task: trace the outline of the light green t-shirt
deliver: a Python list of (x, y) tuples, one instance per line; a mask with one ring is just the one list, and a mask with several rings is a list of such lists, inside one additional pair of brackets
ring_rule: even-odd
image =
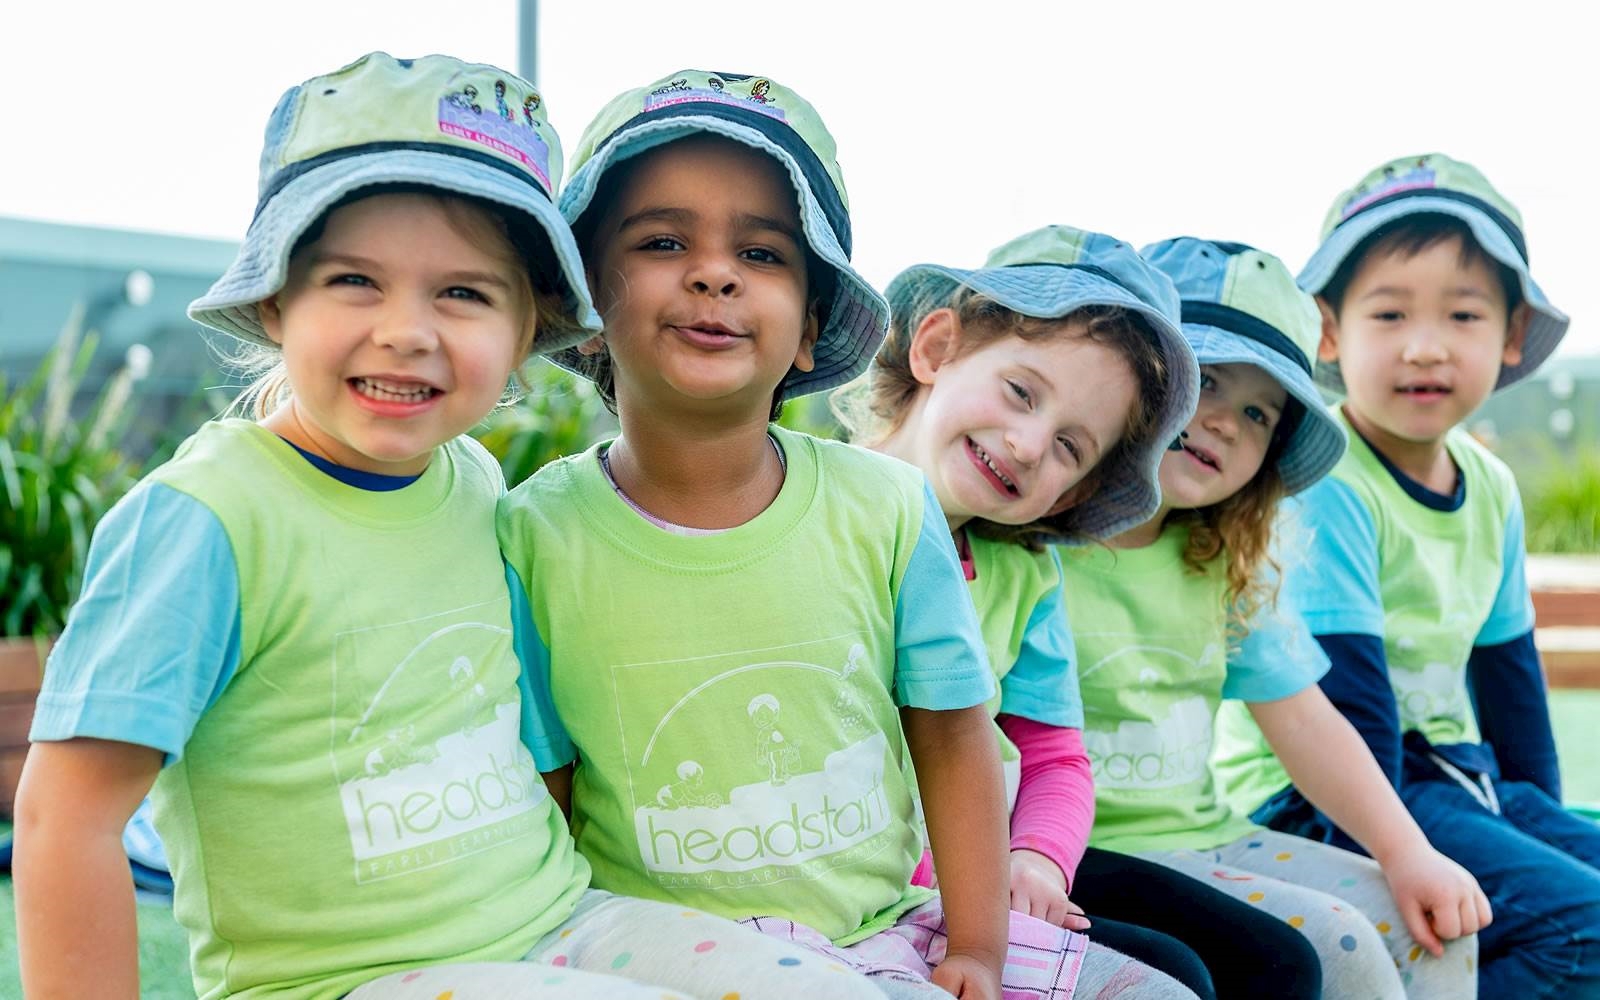
[(1077, 649), (1085, 720), (1083, 736), (1096, 783), (1096, 814), (1090, 844), (1122, 852), (1210, 848), (1229, 843), (1259, 828), (1220, 799), (1208, 764), (1215, 715), (1224, 696), (1262, 702), (1289, 696), (1313, 683), (1326, 663), (1283, 655), (1275, 617), (1261, 615), (1244, 641), (1231, 649), (1227, 632), (1226, 582), (1222, 561), (1214, 559), (1201, 574), (1188, 569), (1181, 558), (1188, 530), (1169, 527), (1149, 546), (1127, 550), (1089, 546), (1062, 551), (1066, 604)]
[[(1473, 645), (1504, 642), (1526, 633), (1534, 624), (1522, 568), (1521, 511), (1514, 479), (1505, 465), (1458, 427), (1446, 436), (1446, 449), (1459, 471), (1464, 497), (1456, 510), (1436, 510), (1410, 495), (1338, 409), (1334, 411), (1350, 432), (1351, 446), (1332, 473), (1286, 508), (1281, 530), (1303, 538), (1285, 572), (1285, 595), (1300, 607), (1309, 630), (1317, 635), (1350, 634), (1381, 636), (1401, 730), (1420, 730), (1435, 746), (1476, 741), (1480, 738), (1467, 687), (1466, 669)], [(1231, 801), (1252, 810), (1289, 784), (1289, 779), (1247, 712), (1229, 709), (1220, 722), (1216, 768)]]
[(770, 507), (744, 525), (714, 535), (684, 536), (653, 526), (619, 498), (600, 468), (597, 449), (550, 465), (512, 492), (500, 506), (501, 543), (509, 563), (529, 588), (532, 619), (522, 657), (538, 688), (545, 679), (578, 758), (573, 787), (573, 831), (601, 889), (695, 906), (730, 918), (777, 914), (810, 926), (837, 941), (850, 942), (882, 929), (930, 895), (908, 882), (922, 850), (912, 804), (911, 766), (900, 729), (899, 706), (949, 710), (983, 704), (994, 688), (947, 526), (918, 469), (882, 455), (773, 428), (788, 460), (785, 483)]
[[(1004, 713), (1059, 727), (1082, 728), (1083, 712), (1075, 668), (1073, 642), (1063, 605), (1061, 567), (1055, 550), (1032, 551), (1020, 545), (968, 535), (968, 546), (974, 571), (968, 586), (978, 615), (990, 664), (999, 686), (988, 706), (992, 716)], [(1009, 806), (1014, 808), (1020, 781), (1020, 752), (997, 726)]]
[(323, 474), (274, 434), (250, 422), (231, 420), (206, 425), (148, 479), (192, 497), (211, 511), (225, 532), (239, 578), (238, 667), (196, 719), (179, 757), (159, 775), (151, 798), (176, 883), (174, 914), (189, 933), (197, 990), (204, 996), (336, 998), (378, 975), (442, 962), (515, 960), (571, 912), (589, 876), (520, 736), (524, 724), (504, 569), (494, 538), (494, 504), (504, 485), (493, 459), (467, 439), (446, 444), (417, 482), (389, 493), (359, 490)]

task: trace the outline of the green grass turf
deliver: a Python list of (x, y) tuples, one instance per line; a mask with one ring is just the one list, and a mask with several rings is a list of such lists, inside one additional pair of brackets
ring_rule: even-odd
[[(1600, 741), (1593, 739), (1593, 730), (1600, 725), (1600, 691), (1561, 691), (1552, 696), (1552, 712), (1562, 763), (1565, 797), (1569, 803), (1600, 806)], [(142, 996), (145, 1000), (194, 1000), (187, 967), (187, 951), (184, 936), (166, 906), (142, 904), (138, 907)], [(10, 877), (0, 877), (0, 997), (21, 996), (18, 973), (13, 896)], [(0, 823), (0, 836), (9, 832), (9, 824)]]

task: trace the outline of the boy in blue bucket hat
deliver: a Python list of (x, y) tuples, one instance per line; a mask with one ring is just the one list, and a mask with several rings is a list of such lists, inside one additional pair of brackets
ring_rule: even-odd
[[(1480, 992), (1487, 997), (1600, 996), (1600, 828), (1561, 809), (1559, 774), (1525, 573), (1523, 512), (1512, 473), (1460, 426), (1490, 394), (1528, 377), (1554, 351), (1569, 323), (1533, 280), (1519, 212), (1475, 168), (1440, 154), (1396, 159), (1374, 170), (1336, 200), (1323, 226), (1323, 242), (1297, 280), (1317, 298), (1323, 323), (1316, 376), (1322, 385), (1345, 398), (1330, 412), (1350, 433), (1352, 447), (1327, 480), (1307, 492), (1299, 515), (1310, 535), (1307, 552), (1284, 583), (1333, 663), (1321, 686), (1359, 731), (1433, 845), (1472, 871), (1489, 896), (1495, 920), (1480, 933)], [(1276, 827), (1348, 844), (1332, 820), (1312, 810), (1286, 780), (1245, 720), (1234, 717), (1221, 772), (1239, 801)]]

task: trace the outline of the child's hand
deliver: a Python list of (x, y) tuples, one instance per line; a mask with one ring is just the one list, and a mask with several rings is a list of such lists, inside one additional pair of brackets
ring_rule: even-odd
[(1413, 938), (1437, 958), (1443, 955), (1443, 941), (1475, 933), (1493, 920), (1489, 902), (1473, 876), (1461, 866), (1425, 844), (1399, 857), (1383, 859), (1383, 869), (1401, 914)]
[(1081, 931), (1088, 929), (1091, 923), (1083, 914), (1083, 910), (1068, 899), (1065, 876), (1058, 865), (1047, 856), (1031, 850), (1019, 849), (1010, 853), (1010, 905), (1013, 910), (1070, 930)]
[(952, 952), (932, 971), (931, 982), (962, 1000), (1000, 1000), (1001, 995), (999, 971), (974, 956)]

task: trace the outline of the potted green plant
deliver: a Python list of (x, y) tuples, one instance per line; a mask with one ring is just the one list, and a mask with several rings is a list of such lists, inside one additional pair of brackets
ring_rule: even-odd
[(151, 352), (140, 344), (129, 349), (123, 366), (106, 382), (81, 419), (74, 418), (73, 405), (97, 346), (96, 334), (81, 335), (82, 308), (71, 314), (54, 346), (31, 376), (13, 385), (0, 372), (0, 503), (6, 514), (0, 521), (0, 816), (9, 816), (45, 658), (53, 636), (59, 633), (81, 582), (90, 536), (100, 516), (135, 483), (138, 471), (120, 449), (133, 387), (148, 371)]

